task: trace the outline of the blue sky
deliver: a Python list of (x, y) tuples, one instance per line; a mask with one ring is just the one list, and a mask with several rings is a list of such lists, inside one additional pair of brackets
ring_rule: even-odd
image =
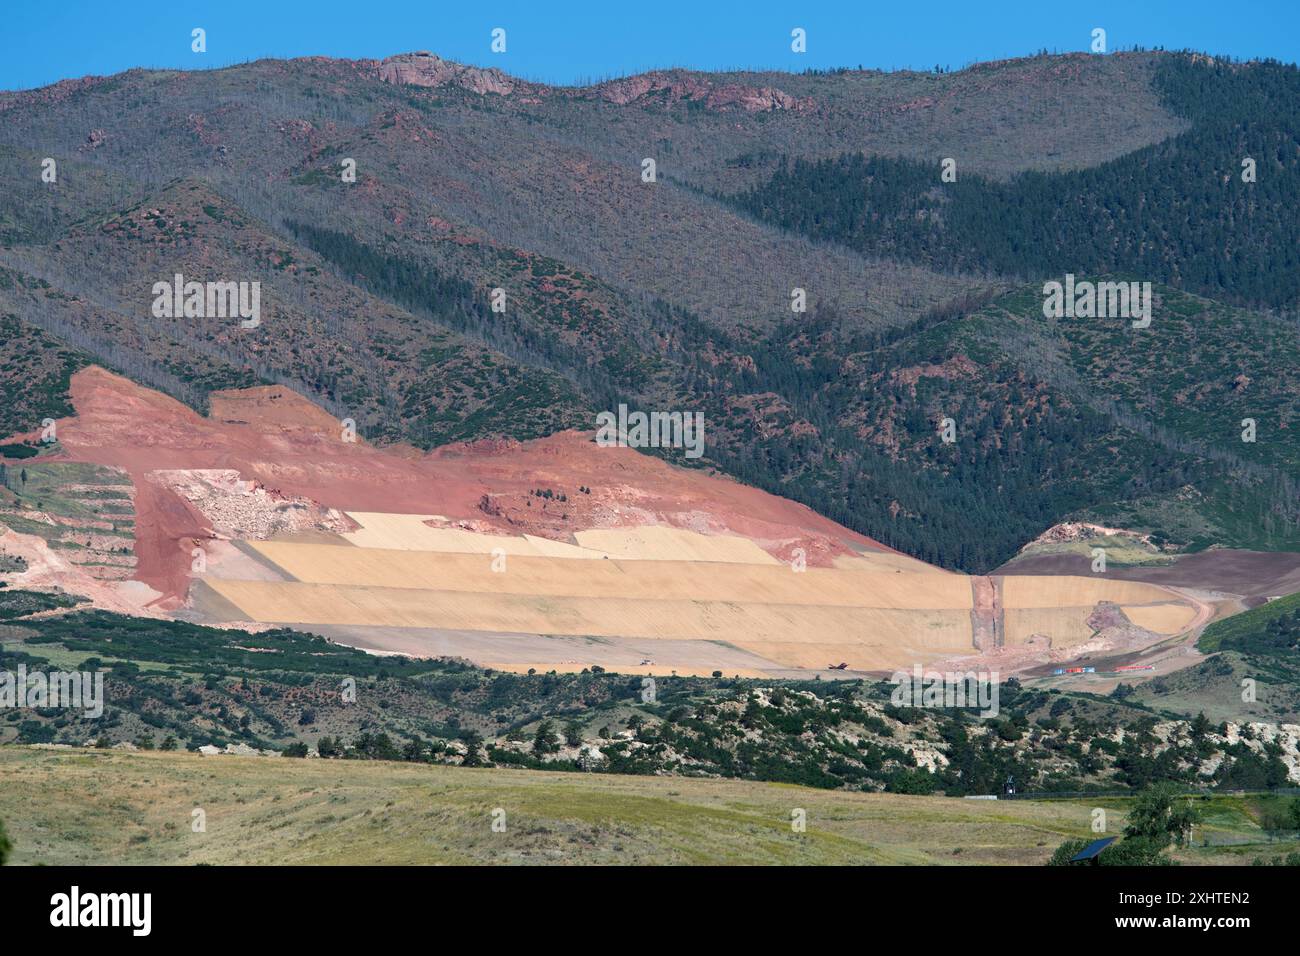
[[(551, 83), (570, 83), (668, 66), (714, 69), (757, 67), (793, 70), (834, 67), (913, 68), (951, 67), (1037, 52), (1086, 50), (1094, 27), (1106, 28), (1109, 49), (1144, 47), (1192, 48), (1222, 55), (1300, 60), (1300, 0), (1118, 0), (960, 0), (860, 0), (844, 3), (696, 0), (604, 0), (600, 2), (386, 2), (382, 0), (217, 0), (0, 0), (0, 89), (29, 88), (88, 74), (111, 74), (134, 66), (203, 69), (271, 56), (380, 57), (417, 48)], [(799, 56), (790, 51), (790, 30), (807, 29), (808, 53)], [(492, 54), (489, 35), (495, 26), (507, 30), (507, 52)], [(190, 50), (192, 28), (205, 28), (209, 52), (199, 55)]]

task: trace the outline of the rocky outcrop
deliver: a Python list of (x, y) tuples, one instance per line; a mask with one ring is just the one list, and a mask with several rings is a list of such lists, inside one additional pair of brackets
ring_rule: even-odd
[(386, 58), (378, 64), (379, 77), (383, 82), (432, 88), (456, 86), (481, 95), (490, 94), (507, 95), (523, 87), (531, 87), (495, 69), (485, 69), (460, 64), (442, 59), (426, 50)]
[[(577, 91), (564, 91), (564, 95), (599, 99), (619, 106), (657, 101), (671, 104), (690, 102), (712, 110), (738, 110), (747, 112), (796, 111), (813, 109), (812, 99), (796, 97), (776, 88), (735, 83), (718, 83), (702, 75), (679, 72), (651, 72), (608, 82)], [(480, 95), (526, 93), (534, 95), (555, 92), (542, 86), (521, 81), (495, 69), (474, 67), (443, 59), (426, 50), (389, 57), (377, 64), (378, 75), (383, 82), (431, 88), (459, 87)]]
[(702, 76), (683, 73), (652, 72), (600, 84), (583, 93), (619, 105), (627, 105), (650, 99), (656, 99), (672, 104), (683, 101), (697, 103), (714, 110), (737, 109), (748, 112), (797, 111), (813, 109), (812, 99), (796, 97), (772, 87), (755, 87), (742, 84), (718, 84)]
[(1156, 551), (1156, 546), (1152, 543), (1150, 535), (1126, 529), (1085, 522), (1063, 522), (1049, 528), (1022, 548), (1022, 552), (1033, 550), (1036, 546), (1084, 541), (1102, 538), (1126, 538)]

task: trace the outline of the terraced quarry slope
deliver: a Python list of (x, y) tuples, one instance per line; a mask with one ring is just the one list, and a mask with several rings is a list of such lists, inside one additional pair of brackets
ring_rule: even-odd
[[(291, 577), (287, 582), (204, 579), (220, 595), (254, 621), (404, 628), (393, 649), (419, 646), (422, 629), (514, 635), (518, 648), (513, 657), (496, 657), (479, 647), (472, 633), (459, 638), (459, 653), (483, 665), (515, 670), (537, 667), (571, 669), (600, 665), (612, 670), (708, 674), (716, 670), (749, 674), (780, 668), (824, 668), (844, 660), (857, 670), (880, 670), (914, 660), (929, 661), (970, 651), (970, 585), (966, 577), (939, 572), (910, 574), (817, 568), (795, 573), (746, 540), (675, 532), (682, 544), (679, 560), (666, 559), (662, 547), (650, 560), (514, 556), (502, 559), (443, 551), (416, 551), (275, 542), (255, 542), (253, 549)], [(690, 559), (691, 552), (718, 541), (742, 543), (767, 559), (761, 563)], [(646, 528), (604, 534), (638, 537)]]
[[(352, 546), (346, 533), (333, 542), (249, 541), (240, 548), (282, 578), (270, 581), (261, 570), (250, 580), (247, 560), (211, 563), (197, 604), (215, 618), (333, 628), (329, 632), (346, 643), (419, 654), (453, 653), (494, 668), (575, 670), (596, 665), (623, 672), (706, 674), (716, 671), (747, 676), (797, 669), (826, 669), (842, 662), (855, 671), (890, 671), (970, 655), (978, 647), (973, 589), (985, 582), (1000, 596), (989, 650), (1027, 645), (1063, 659), (1105, 628), (1093, 616), (1103, 603), (1159, 637), (1179, 633), (1197, 621), (1197, 608), (1181, 595), (1153, 585), (1069, 577), (974, 579), (913, 563), (905, 570), (890, 556), (868, 552), (844, 559), (846, 565), (796, 570), (777, 561), (749, 540), (651, 526), (599, 531), (599, 540), (619, 546), (620, 557), (599, 553), (527, 554), (528, 539), (491, 536), (480, 545), (469, 532), (440, 539), (432, 530), (423, 548), (385, 548), (383, 537), (364, 527), (367, 546)], [(647, 536), (656, 538), (654, 547), (640, 554), (634, 546)], [(207, 587), (227, 603), (204, 601)], [(377, 516), (352, 516), (365, 523)]]
[(134, 489), (122, 471), (89, 464), (53, 462), (38, 458), (0, 466), (0, 523), (17, 532), (36, 536), (90, 576), (105, 581), (130, 579), (134, 568)]
[(57, 422), (61, 450), (46, 456), (52, 467), (111, 467), (131, 481), (137, 509), (134, 580), (139, 607), (214, 622), (307, 625), (347, 644), (420, 656), (456, 656), (508, 670), (605, 668), (624, 672), (759, 675), (806, 669), (889, 671), (985, 653), (1009, 668), (1101, 650), (1136, 650), (1202, 622), (1193, 600), (1157, 585), (1069, 577), (969, 578), (914, 561), (779, 497), (568, 432), (535, 442), (451, 446), (428, 455), (355, 442), (329, 414), (284, 387), (215, 393), (211, 419), (95, 367), (76, 374), (70, 386), (77, 415)]

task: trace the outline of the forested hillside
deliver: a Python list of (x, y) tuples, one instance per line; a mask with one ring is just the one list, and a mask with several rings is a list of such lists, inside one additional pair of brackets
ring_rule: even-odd
[[(987, 572), (1055, 522), (1083, 516), (1146, 531), (1168, 549), (1300, 547), (1295, 495), (1298, 362), (1293, 312), (1300, 289), (1296, 70), (1270, 63), (1230, 64), (1187, 54), (1045, 55), (948, 73), (662, 74), (574, 89), (550, 88), (421, 56), (397, 57), (412, 82), (394, 82), (377, 61), (263, 61), (210, 72), (141, 71), (0, 97), (0, 314), (5, 317), (2, 427), (7, 436), (67, 413), (66, 376), (93, 360), (205, 410), (210, 391), (274, 381), (293, 387), (374, 441), (435, 445), (490, 436), (530, 438), (567, 428), (594, 429), (597, 411), (629, 406), (704, 413), (706, 457), (696, 462), (810, 506), (889, 545), (945, 567)], [(1156, 282), (1155, 321), (1143, 331), (1117, 320), (1043, 322), (1039, 282), (1067, 271)], [(264, 320), (253, 329), (220, 317), (157, 318), (152, 285), (175, 276), (260, 283)], [(957, 159), (957, 181), (940, 183), (939, 157)], [(42, 156), (58, 158), (58, 182), (40, 181)], [(655, 182), (641, 180), (644, 158), (658, 160)], [(1256, 160), (1255, 182), (1241, 181), (1243, 157)], [(1242, 442), (1243, 420), (1254, 420), (1258, 440)]]
[[(1241, 64), (1171, 56), (1162, 60), (1155, 79), (1170, 108), (1191, 123), (1189, 131), (1092, 168), (1063, 172), (1029, 171), (1002, 182), (965, 170), (960, 154), (944, 153), (956, 160), (956, 181), (942, 182), (940, 162), (854, 153), (826, 159), (786, 158), (771, 179), (735, 196), (733, 203), (758, 217), (821, 240), (829, 240), (868, 253), (928, 264), (1028, 278), (1075, 273), (1123, 273), (1233, 302), (1295, 314), (1300, 305), (1300, 137), (1300, 69), (1275, 63)], [(1092, 118), (1080, 116), (1078, 136), (1087, 138)], [(1252, 181), (1242, 181), (1247, 158), (1253, 161)]]
[[(1127, 320), (1043, 322), (1038, 290), (1028, 289), (977, 308), (975, 302), (890, 334), (838, 336), (832, 313), (788, 324), (752, 352), (756, 377), (789, 398), (793, 412), (817, 424), (817, 433), (768, 438), (739, 453), (726, 467), (759, 484), (775, 468), (786, 478), (782, 490), (850, 525), (857, 521), (886, 543), (944, 566), (989, 568), (1049, 525), (1072, 515), (1142, 530), (1173, 550), (1204, 548), (1216, 542), (1263, 549), (1300, 547), (1294, 472), (1300, 449), (1292, 423), (1300, 416), (1300, 351), (1288, 324), (1166, 289), (1158, 289), (1159, 317), (1147, 330), (1133, 330)], [(1243, 443), (1241, 421), (1257, 419), (1256, 441)], [(941, 434), (943, 418), (952, 419), (955, 441), (945, 444)], [(821, 435), (836, 443), (832, 455)]]
[[(67, 396), (71, 375), (90, 361), (89, 356), (70, 348), (38, 330), (26, 325), (14, 314), (0, 314), (0, 438), (35, 429), (47, 417), (59, 418), (73, 412)], [(5, 280), (0, 272), (0, 283)]]

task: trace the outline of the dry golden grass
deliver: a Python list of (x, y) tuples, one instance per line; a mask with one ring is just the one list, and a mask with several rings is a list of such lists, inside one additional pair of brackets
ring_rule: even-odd
[[(1015, 803), (813, 790), (793, 786), (735, 781), (459, 768), (375, 762), (226, 757), (0, 747), (0, 814), (14, 843), (13, 864), (631, 864), (1040, 864), (1065, 838), (1088, 835), (1088, 803)], [(798, 807), (807, 812), (807, 832), (792, 832), (791, 813)], [(492, 812), (499, 808), (505, 812), (506, 833), (491, 831)], [(206, 813), (206, 833), (191, 832), (192, 810)]]

